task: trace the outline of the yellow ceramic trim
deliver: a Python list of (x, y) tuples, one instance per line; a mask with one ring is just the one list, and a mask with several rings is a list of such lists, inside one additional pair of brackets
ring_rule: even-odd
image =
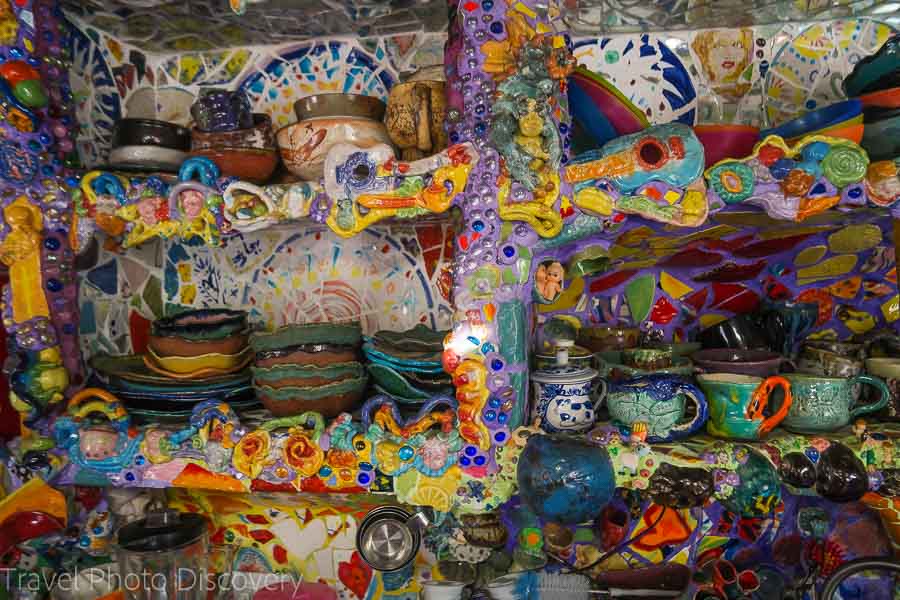
[(491, 442), (489, 432), (483, 422), (481, 415), (489, 396), (489, 392), (486, 385), (487, 369), (481, 361), (471, 358), (462, 361), (454, 372), (454, 384), (458, 381), (467, 381), (457, 385), (456, 397), (458, 401), (459, 431), (462, 438), (486, 451), (490, 448)]
[(508, 202), (508, 198), (511, 187), (511, 181), (507, 178), (501, 185), (498, 191), (498, 211), (501, 219), (508, 221), (524, 221), (531, 225), (541, 237), (549, 238), (558, 235), (562, 229), (562, 217), (553, 207), (559, 195), (560, 181), (559, 175), (555, 173), (550, 175), (547, 179), (554, 185), (555, 193), (545, 195), (544, 199), (525, 202)]

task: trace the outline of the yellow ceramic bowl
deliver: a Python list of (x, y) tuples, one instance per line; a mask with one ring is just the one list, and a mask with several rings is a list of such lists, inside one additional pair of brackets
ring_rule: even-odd
[(154, 363), (166, 371), (179, 374), (190, 374), (206, 369), (227, 370), (236, 368), (244, 362), (250, 349), (248, 348), (238, 354), (229, 354), (211, 353), (191, 357), (175, 356), (160, 357), (148, 348), (149, 356)]

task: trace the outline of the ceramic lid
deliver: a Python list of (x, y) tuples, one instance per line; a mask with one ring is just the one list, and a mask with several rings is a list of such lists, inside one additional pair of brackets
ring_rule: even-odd
[(581, 383), (589, 381), (597, 377), (598, 373), (596, 370), (589, 368), (583, 368), (573, 365), (568, 362), (569, 352), (574, 346), (574, 342), (568, 340), (557, 343), (556, 361), (556, 365), (545, 369), (538, 370), (532, 373), (531, 379), (536, 382), (541, 383), (550, 383), (573, 384)]
[[(569, 352), (569, 358), (583, 359), (590, 358), (593, 354), (589, 349), (577, 345), (573, 345)], [(544, 350), (536, 353), (536, 357), (542, 359), (555, 359), (557, 355), (553, 352)]]

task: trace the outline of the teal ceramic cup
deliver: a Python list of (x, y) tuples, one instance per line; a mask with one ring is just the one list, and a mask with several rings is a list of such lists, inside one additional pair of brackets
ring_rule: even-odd
[[(783, 375), (790, 383), (794, 399), (783, 425), (793, 431), (805, 433), (831, 432), (846, 426), (858, 416), (885, 408), (890, 398), (890, 390), (882, 379), (868, 375), (860, 375), (848, 378), (831, 378), (814, 375), (796, 374)], [(857, 388), (861, 383), (875, 387), (879, 393), (877, 402), (861, 405), (856, 401), (860, 395)]]
[[(712, 373), (697, 376), (697, 380), (706, 397), (709, 408), (709, 417), (707, 423), (707, 432), (713, 436), (731, 439), (750, 440), (758, 440), (763, 438), (785, 418), (791, 405), (791, 384), (781, 376), (771, 376), (765, 379), (749, 375), (725, 373)], [(773, 409), (771, 416), (766, 417), (764, 413), (775, 388), (781, 388), (785, 395), (779, 407)]]

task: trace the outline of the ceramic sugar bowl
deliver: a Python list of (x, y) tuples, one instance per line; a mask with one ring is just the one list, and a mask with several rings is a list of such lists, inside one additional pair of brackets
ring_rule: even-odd
[(550, 368), (534, 371), (531, 378), (534, 391), (534, 402), (531, 415), (533, 420), (539, 420), (541, 428), (548, 433), (571, 432), (581, 432), (590, 429), (595, 420), (595, 405), (599, 405), (606, 394), (606, 383), (599, 378), (596, 370), (575, 365), (569, 362), (569, 352), (574, 343), (570, 341), (560, 341), (557, 346), (556, 364)]

